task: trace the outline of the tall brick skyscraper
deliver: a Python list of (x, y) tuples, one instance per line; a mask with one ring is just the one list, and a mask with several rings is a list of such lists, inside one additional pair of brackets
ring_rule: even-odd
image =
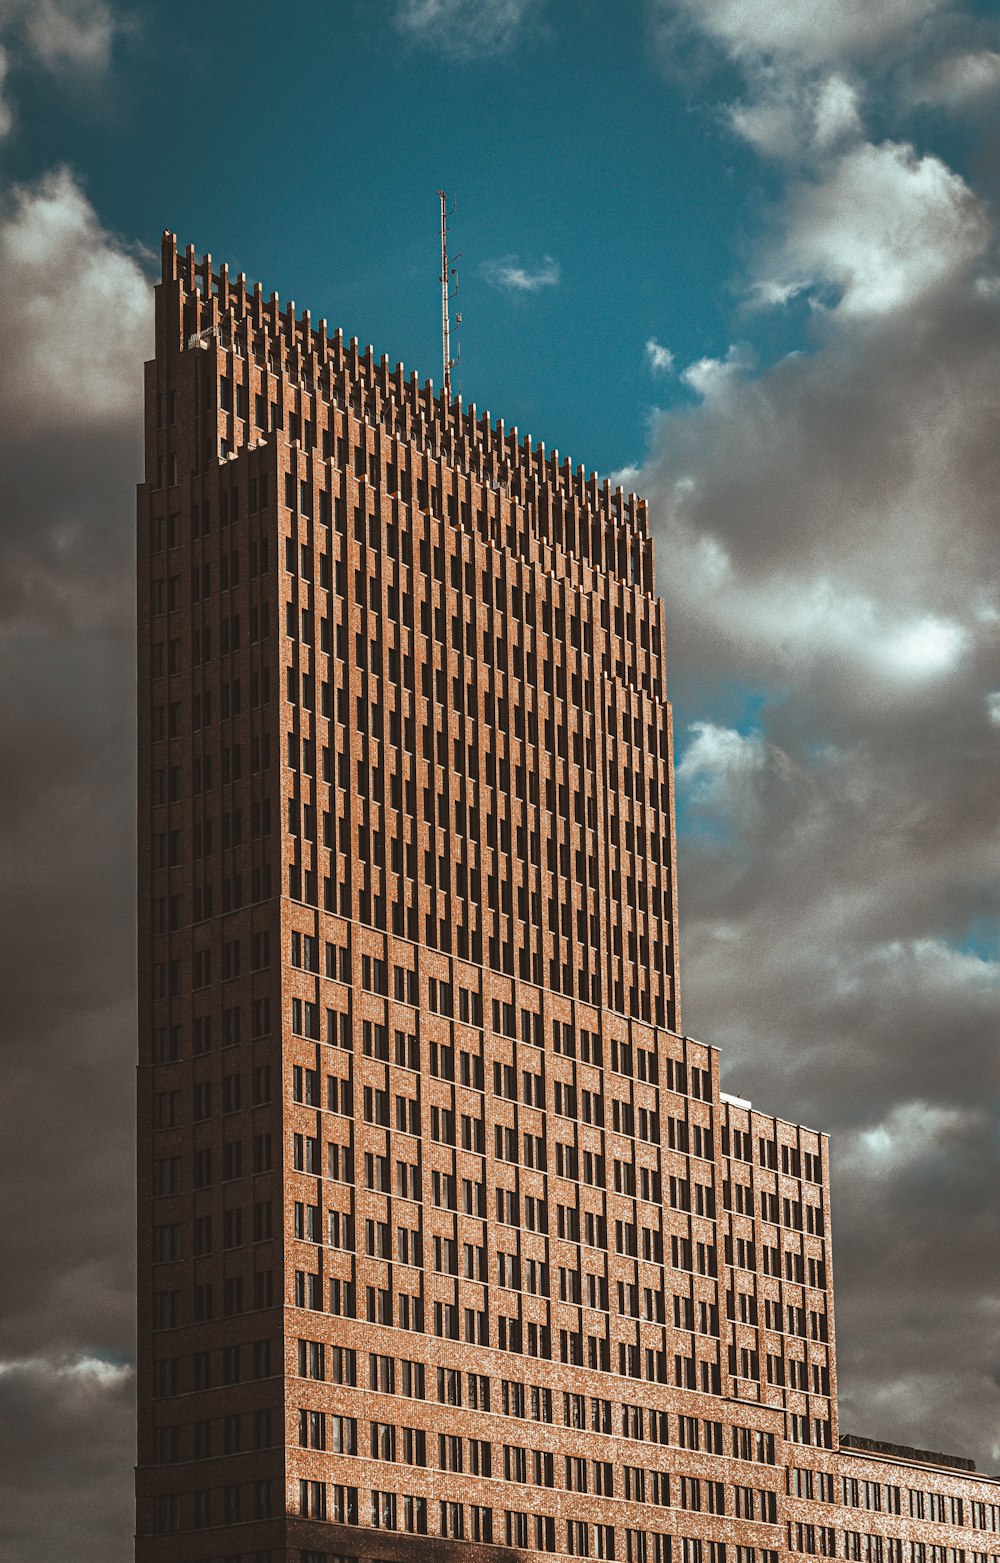
[(885, 1563), (1000, 1563), (1000, 1490), (951, 1459), (838, 1436), (826, 1140), (720, 1094), (717, 1053), (682, 1034), (679, 1009), (670, 712), (665, 693), (663, 630), (644, 505), (395, 370), (177, 246), (167, 234), (146, 389), (146, 480), (139, 490), (139, 1449), (136, 1556), (144, 1563), (343, 1563), (360, 1559), (508, 1560), (551, 1554), (660, 1563), (773, 1563), (790, 1551)]

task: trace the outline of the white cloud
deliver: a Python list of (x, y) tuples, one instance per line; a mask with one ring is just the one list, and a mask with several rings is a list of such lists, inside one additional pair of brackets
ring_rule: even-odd
[(755, 356), (747, 344), (739, 343), (730, 346), (725, 359), (706, 357), (687, 365), (680, 375), (681, 380), (705, 400), (721, 398), (733, 383), (745, 377), (754, 368)]
[(621, 488), (625, 494), (637, 492), (637, 485), (641, 477), (642, 469), (634, 465), (627, 465), (610, 473), (609, 478), (612, 489)]
[(674, 364), (674, 355), (672, 351), (658, 342), (655, 337), (650, 337), (645, 344), (645, 354), (647, 363), (651, 371), (656, 374), (670, 372)]
[(504, 52), (511, 47), (532, 13), (538, 9), (538, 0), (399, 0), (396, 15), (397, 26), (420, 43), (461, 59), (466, 59)]
[(13, 114), (3, 95), (9, 72), (9, 61), (6, 51), (0, 46), (0, 138), (6, 136), (12, 128), (13, 122)]
[(903, 627), (888, 641), (887, 652), (889, 660), (903, 671), (916, 677), (950, 672), (955, 668), (969, 640), (966, 630), (959, 624), (928, 616), (915, 623)]
[(122, 24), (104, 0), (0, 0), (0, 139), (9, 133), (13, 123), (13, 111), (2, 95), (14, 64), (23, 58), (56, 75), (96, 76), (106, 71), (110, 64), (114, 39)]
[[(729, 100), (718, 117), (785, 176), (772, 208), (756, 207), (762, 233), (743, 281), (745, 298), (775, 306), (801, 295), (811, 308), (804, 349), (756, 373), (732, 360), (704, 359), (681, 374), (701, 400), (658, 416), (648, 465), (634, 485), (647, 496), (668, 609), (668, 660), (675, 708), (693, 714), (679, 751), (681, 971), (685, 1026), (721, 1045), (724, 1074), (760, 1107), (826, 1128), (833, 1134), (841, 1424), (890, 1438), (997, 1459), (998, 1384), (982, 1356), (1000, 1309), (993, 1255), (1000, 1247), (995, 1039), (1000, 1023), (1000, 962), (967, 953), (966, 942), (990, 951), (997, 935), (995, 737), (1000, 724), (996, 494), (1000, 485), (1000, 294), (991, 208), (939, 155), (933, 116), (911, 117), (921, 103), (966, 111), (980, 133), (967, 165), (988, 181), (1000, 66), (997, 23), (951, 0), (653, 0), (673, 67), (701, 80), (722, 61)], [(745, 694), (754, 717), (751, 735), (739, 727)], [(875, 145), (865, 124), (885, 126)]]
[(91, 207), (68, 169), (57, 169), (32, 186), (15, 188), (0, 228), (0, 264), (5, 280), (0, 306), (7, 370), (0, 382), (0, 409), (8, 431), (23, 436), (44, 428), (101, 426), (134, 414), (141, 397), (141, 376), (134, 353), (137, 340), (152, 348), (152, 306), (149, 283), (135, 259), (103, 232)]
[(918, 156), (910, 145), (888, 142), (878, 146), (860, 144), (833, 161), (818, 178), (794, 185), (787, 197), (784, 230), (756, 283), (756, 297), (776, 301), (810, 289), (833, 290), (839, 314), (858, 317), (883, 315), (909, 305), (936, 288), (965, 274), (988, 247), (990, 232), (985, 209), (962, 179), (933, 154)]
[(110, 7), (99, 0), (32, 0), (26, 10), (25, 37), (29, 46), (39, 61), (50, 69), (105, 70), (110, 62), (112, 44), (118, 25)]
[(937, 60), (913, 91), (914, 101), (958, 107), (1000, 90), (1000, 51), (986, 49), (953, 52)]
[(68, 1364), (61, 1370), (67, 1375), (86, 1380), (92, 1380), (103, 1386), (118, 1386), (128, 1381), (133, 1375), (133, 1369), (129, 1364), (109, 1361), (95, 1356), (82, 1356)]
[(922, 1102), (903, 1102), (894, 1105), (883, 1121), (875, 1127), (861, 1131), (852, 1145), (849, 1141), (844, 1147), (845, 1160), (853, 1152), (897, 1172), (903, 1162), (926, 1156), (928, 1146), (947, 1138), (965, 1127), (967, 1119), (965, 1112)]
[(861, 126), (857, 88), (841, 76), (832, 74), (819, 84), (814, 98), (813, 109), (815, 127), (814, 138), (817, 145), (824, 149), (859, 131)]
[(778, 55), (786, 56), (801, 66), (813, 68), (866, 56), (910, 34), (926, 18), (940, 8), (944, 0), (805, 0), (661, 0), (657, 10), (665, 23), (682, 19), (710, 37), (735, 60), (745, 62)]
[(701, 799), (714, 794), (721, 784), (746, 777), (760, 771), (765, 759), (765, 749), (760, 734), (746, 734), (708, 722), (695, 722), (689, 727), (694, 736), (677, 767), (677, 780)]
[[(829, 1129), (834, 1139), (843, 1424), (928, 1445), (938, 1435), (987, 1460), (995, 1439), (997, 1394), (978, 1364), (985, 1316), (1000, 1309), (995, 1273), (982, 1257), (998, 1250), (995, 1043), (1000, 1012), (1000, 963), (964, 951), (972, 928), (990, 949), (996, 917), (996, 735), (1000, 725), (1000, 653), (995, 508), (1000, 476), (1000, 319), (994, 303), (967, 286), (987, 228), (982, 208), (944, 166), (885, 149), (852, 150), (818, 162), (810, 184), (795, 183), (768, 277), (778, 288), (797, 276), (844, 293), (845, 305), (816, 315), (809, 351), (754, 373), (719, 375), (717, 360), (693, 368), (710, 395), (658, 416), (649, 461), (634, 486), (647, 496), (667, 610), (669, 678), (676, 709), (689, 713), (678, 746), (681, 973), (685, 1029), (720, 1045), (726, 1077), (760, 1107)], [(885, 1333), (885, 1316), (903, 1300), (910, 1326), (904, 1340)], [(743, 690), (753, 693), (753, 733), (732, 712)], [(858, 186), (871, 158), (882, 207)], [(789, 235), (799, 244), (794, 271), (782, 247)], [(799, 192), (824, 185), (817, 212)]]
[(531, 294), (559, 284), (561, 273), (558, 262), (547, 254), (534, 266), (524, 263), (514, 254), (485, 261), (481, 267), (481, 273), (489, 285), (512, 294)]
[(26, 1357), (0, 1361), (0, 1376), (17, 1374), (36, 1375), (56, 1380), (74, 1380), (83, 1383), (89, 1382), (101, 1387), (117, 1388), (134, 1376), (130, 1364), (110, 1361), (95, 1355), (79, 1355), (66, 1358)]
[[(685, 513), (698, 513), (704, 503), (692, 485), (675, 490), (673, 533), (670, 548), (674, 569), (683, 574), (685, 594), (697, 601), (703, 625), (725, 641), (769, 665), (768, 674), (798, 677), (823, 664), (835, 664), (858, 681), (854, 697), (859, 704), (883, 702), (889, 688), (899, 700), (918, 694), (924, 684), (954, 673), (974, 640), (969, 626), (931, 613), (917, 618), (907, 604), (893, 605), (864, 592), (843, 568), (819, 573), (816, 558), (782, 567), (772, 560), (766, 570), (749, 570), (718, 537), (688, 529), (682, 519)], [(707, 753), (722, 753), (718, 730), (708, 728), (712, 743), (700, 743), (684, 757), (687, 771)], [(633, 480), (643, 492), (647, 477), (633, 474)]]
[(753, 100), (730, 104), (726, 111), (726, 116), (732, 129), (759, 152), (767, 156), (783, 158), (792, 155), (798, 155), (801, 150), (801, 107), (796, 95), (766, 91)]
[(861, 133), (861, 117), (858, 88), (837, 72), (824, 77), (806, 78), (781, 66), (770, 65), (749, 71), (749, 97), (728, 107), (725, 115), (732, 129), (764, 155), (799, 162), (811, 155), (827, 153)]

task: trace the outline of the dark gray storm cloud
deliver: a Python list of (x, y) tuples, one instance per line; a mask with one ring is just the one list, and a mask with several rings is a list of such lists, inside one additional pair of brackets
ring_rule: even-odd
[(4, 669), (4, 712), (0, 732), (0, 901), (4, 907), (2, 1069), (0, 1073), (0, 1226), (5, 1238), (0, 1274), (0, 1561), (46, 1563), (66, 1555), (114, 1563), (131, 1555), (133, 1297), (134, 821), (133, 497), (140, 468), (141, 362), (151, 351), (150, 284), (132, 258), (104, 232), (69, 174), (59, 171), (30, 189), (11, 192), (0, 214), (0, 546), (0, 645)]
[(835, 5), (828, 35), (801, 34), (801, 9), (777, 2), (747, 9), (721, 0), (694, 9), (684, 2), (658, 8), (675, 24), (683, 11), (744, 74), (744, 95), (724, 110), (735, 130), (787, 171), (782, 194), (740, 280), (749, 313), (808, 297), (814, 310), (812, 348), (759, 373), (747, 348), (678, 370), (697, 402), (660, 418), (636, 486), (651, 497), (660, 589), (668, 602), (670, 684), (679, 709), (681, 971), (686, 1029), (723, 1047), (724, 1079), (763, 1108), (832, 1132), (842, 1426), (850, 1430), (972, 1454), (986, 1469), (999, 1463), (1000, 1165), (996, 1127), (1000, 1110), (1000, 838), (996, 784), (1000, 759), (1000, 304), (996, 227), (987, 203), (936, 155), (916, 153), (903, 134), (918, 95), (912, 70), (893, 79), (898, 139), (867, 140), (870, 83), (893, 75), (885, 43), (914, 15), (964, 46), (939, 62), (959, 108), (972, 96), (982, 129), (984, 81), (998, 75), (995, 49), (958, 27), (951, 7), (911, 0), (875, 10)]
[(12, 1563), (35, 1563), (35, 1559), (127, 1559), (130, 1553), (131, 1507), (127, 1474), (134, 1457), (132, 1382), (129, 1370), (84, 1357), (57, 1361), (47, 1357), (11, 1362), (0, 1371), (0, 1468), (3, 1472), (3, 1519), (0, 1534), (0, 1556)]

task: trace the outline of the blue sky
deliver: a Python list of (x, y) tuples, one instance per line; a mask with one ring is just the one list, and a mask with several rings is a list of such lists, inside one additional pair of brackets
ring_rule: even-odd
[[(451, 237), (459, 259), (463, 395), (603, 475), (642, 461), (655, 409), (693, 401), (691, 389), (655, 365), (648, 341), (667, 349), (677, 365), (724, 354), (735, 339), (748, 344), (758, 366), (814, 344), (810, 308), (799, 299), (778, 313), (746, 307), (746, 265), (781, 197), (781, 173), (731, 129), (725, 110), (740, 81), (732, 62), (688, 36), (667, 45), (657, 33), (657, 6), (644, 0), (554, 0), (543, 6), (512, 0), (509, 10), (523, 20), (494, 49), (474, 47), (484, 26), (402, 25), (405, 3), (307, 0), (279, 14), (261, 0), (239, 6), (138, 3), (113, 31), (105, 79), (59, 80), (25, 48), (10, 50), (15, 123), (2, 152), (6, 177), (20, 182), (68, 162), (107, 227), (155, 253), (163, 225), (229, 263), (421, 373), (439, 380), (437, 187), (457, 202)], [(907, 127), (916, 149), (942, 144), (960, 172), (976, 161), (977, 141), (926, 106)], [(489, 271), (508, 260), (542, 281), (535, 289), (499, 286)], [(413, 0), (413, 13), (433, 12), (435, 0)]]
[[(642, 5), (556, 4), (531, 28), (529, 45), (482, 57), (452, 56), (393, 25), (391, 6), (310, 2), (276, 12), (270, 5), (208, 6), (182, 3), (139, 11), (136, 26), (115, 41), (116, 73), (99, 95), (52, 92), (50, 78), (27, 74), (18, 82), (19, 126), (6, 151), (10, 173), (21, 180), (68, 159), (107, 226), (155, 250), (163, 226), (230, 263), (418, 371), (439, 380), (437, 187), (444, 186), (457, 203), (452, 240), (460, 252), (462, 383), (464, 396), (602, 473), (638, 461), (644, 452), (649, 408), (678, 396), (678, 385), (650, 372), (644, 344), (653, 337), (685, 361), (725, 350), (730, 339), (740, 247), (755, 226), (754, 207), (773, 183), (754, 156), (723, 129), (710, 101), (691, 97), (656, 52)], [(531, 292), (491, 287), (482, 274), (486, 262), (514, 255), (533, 272), (550, 256), (560, 281)]]
[(131, 1555), (134, 960), (134, 491), (141, 460), (141, 363), (152, 351), (151, 285), (163, 226), (437, 383), (440, 374), (437, 187), (456, 200), (465, 399), (647, 496), (667, 625), (667, 667), (676, 728), (681, 982), (685, 1029), (721, 1048), (724, 1084), (769, 1111), (831, 1132), (842, 1427), (1000, 1464), (1000, 1363), (997, 1359), (1000, 973), (1000, 549), (1000, 22), (995, 5), (962, 0), (313, 0), (284, 8), (118, 0), (0, 0), (0, 645), (6, 680), (0, 739), (0, 896), (15, 908), (0, 953), (0, 1221), (8, 1258), (0, 1314), (0, 1561), (122, 1563)]

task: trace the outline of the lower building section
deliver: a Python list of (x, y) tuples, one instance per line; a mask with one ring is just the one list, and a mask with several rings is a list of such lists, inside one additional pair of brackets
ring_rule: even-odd
[[(780, 1433), (780, 1416), (713, 1397), (687, 1397), (665, 1409), (592, 1397), (578, 1408), (573, 1391), (545, 1390), (525, 1401), (525, 1417), (510, 1416), (509, 1380), (497, 1384), (495, 1407), (491, 1377), (476, 1374), (479, 1408), (433, 1407), (399, 1398), (390, 1406), (380, 1392), (349, 1392), (329, 1397), (336, 1410), (305, 1413), (302, 1437), (329, 1447), (284, 1450), (285, 1476), (176, 1495), (177, 1471), (143, 1475), (139, 1519), (154, 1533), (137, 1538), (137, 1563), (476, 1563), (504, 1563), (550, 1556), (619, 1560), (623, 1563), (772, 1563), (797, 1557), (843, 1558), (849, 1563), (1000, 1563), (1000, 1486), (961, 1462), (864, 1440), (833, 1450), (788, 1443)], [(273, 1518), (256, 1517), (263, 1502), (276, 1508)]]

